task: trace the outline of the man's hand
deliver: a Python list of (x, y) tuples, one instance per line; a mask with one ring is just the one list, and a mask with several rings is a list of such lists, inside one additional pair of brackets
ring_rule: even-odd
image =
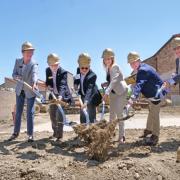
[(170, 83), (167, 81), (165, 81), (162, 86), (165, 88), (170, 88)]

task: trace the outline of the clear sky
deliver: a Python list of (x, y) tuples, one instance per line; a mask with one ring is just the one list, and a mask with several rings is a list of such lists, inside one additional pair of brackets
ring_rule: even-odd
[(143, 59), (150, 57), (174, 34), (180, 33), (180, 0), (89, 0), (4, 0), (0, 0), (0, 84), (4, 82), (4, 77), (11, 77), (16, 57), (21, 57), (21, 46), (24, 41), (30, 41), (35, 46), (36, 50), (34, 56), (39, 65), (39, 78), (45, 80), (45, 69), (47, 66), (47, 58), (48, 54), (53, 52), (58, 54), (61, 58), (60, 63), (63, 68), (75, 74), (77, 65), (77, 59), (79, 54), (83, 52), (88, 52), (92, 59), (91, 67), (98, 77), (98, 85), (105, 80), (105, 73), (102, 64), (101, 54), (104, 49), (108, 47), (113, 49), (116, 55), (116, 60), (125, 76), (129, 75), (131, 70), (127, 63), (127, 56), (128, 52), (134, 50), (138, 51)]

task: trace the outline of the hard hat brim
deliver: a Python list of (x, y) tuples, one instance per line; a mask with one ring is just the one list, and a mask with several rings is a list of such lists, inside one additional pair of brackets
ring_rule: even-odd
[(23, 50), (21, 51), (24, 51), (35, 50), (35, 48), (28, 48)]

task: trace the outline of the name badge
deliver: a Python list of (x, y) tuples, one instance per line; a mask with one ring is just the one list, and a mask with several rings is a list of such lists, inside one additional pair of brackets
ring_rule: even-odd
[(53, 77), (51, 76), (49, 76), (48, 79), (53, 79)]

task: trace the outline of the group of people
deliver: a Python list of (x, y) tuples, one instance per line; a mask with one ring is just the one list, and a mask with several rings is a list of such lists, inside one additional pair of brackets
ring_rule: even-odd
[[(74, 77), (74, 88), (80, 96), (82, 101), (80, 115), (80, 123), (86, 123), (86, 118), (83, 109), (86, 109), (88, 113), (90, 123), (94, 123), (96, 120), (96, 107), (100, 104), (102, 100), (105, 101), (109, 98), (110, 112), (109, 120), (112, 121), (116, 119), (120, 119), (119, 124), (119, 143), (125, 143), (125, 132), (124, 121), (122, 121), (123, 114), (123, 110), (126, 105), (132, 105), (134, 101), (136, 101), (141, 93), (149, 100), (149, 111), (146, 128), (141, 138), (144, 138), (151, 134), (149, 139), (146, 143), (150, 145), (155, 145), (158, 143), (160, 131), (160, 121), (159, 116), (161, 100), (167, 93), (166, 88), (180, 81), (180, 75), (178, 75), (178, 70), (176, 76), (165, 82), (164, 83), (153, 67), (147, 64), (142, 63), (139, 54), (136, 52), (130, 52), (126, 60), (136, 74), (136, 83), (132, 88), (132, 95), (128, 101), (127, 98), (128, 87), (125, 81), (119, 66), (116, 62), (115, 55), (112, 49), (108, 48), (102, 52), (102, 63), (106, 72), (106, 82), (101, 84), (105, 91), (104, 95), (101, 98), (96, 82), (97, 77), (91, 68), (91, 57), (86, 53), (80, 54), (78, 58), (78, 66), (76, 75)], [(22, 44), (22, 58), (16, 60), (12, 76), (16, 80), (22, 80), (17, 82), (16, 91), (16, 109), (15, 124), (13, 133), (8, 140), (11, 141), (17, 138), (20, 132), (21, 120), (25, 99), (27, 104), (27, 127), (28, 143), (33, 141), (34, 108), (36, 95), (33, 93), (33, 89), (38, 89), (37, 85), (38, 77), (38, 64), (34, 61), (32, 57), (35, 49), (29, 41)], [(67, 71), (60, 66), (60, 57), (56, 54), (53, 53), (48, 55), (47, 60), (48, 67), (46, 69), (46, 85), (47, 89), (53, 92), (57, 99), (64, 101), (70, 104), (74, 102), (67, 82)], [(51, 104), (49, 110), (50, 118), (52, 123), (53, 135), (57, 140), (61, 139), (63, 137), (63, 118), (61, 113), (59, 113), (57, 105)], [(174, 48), (177, 58), (176, 63), (180, 58), (180, 38), (174, 38)], [(23, 85), (22, 81), (28, 83), (32, 88), (32, 90)], [(52, 99), (51, 94), (48, 99)], [(62, 122), (62, 123), (57, 124), (57, 122)]]

